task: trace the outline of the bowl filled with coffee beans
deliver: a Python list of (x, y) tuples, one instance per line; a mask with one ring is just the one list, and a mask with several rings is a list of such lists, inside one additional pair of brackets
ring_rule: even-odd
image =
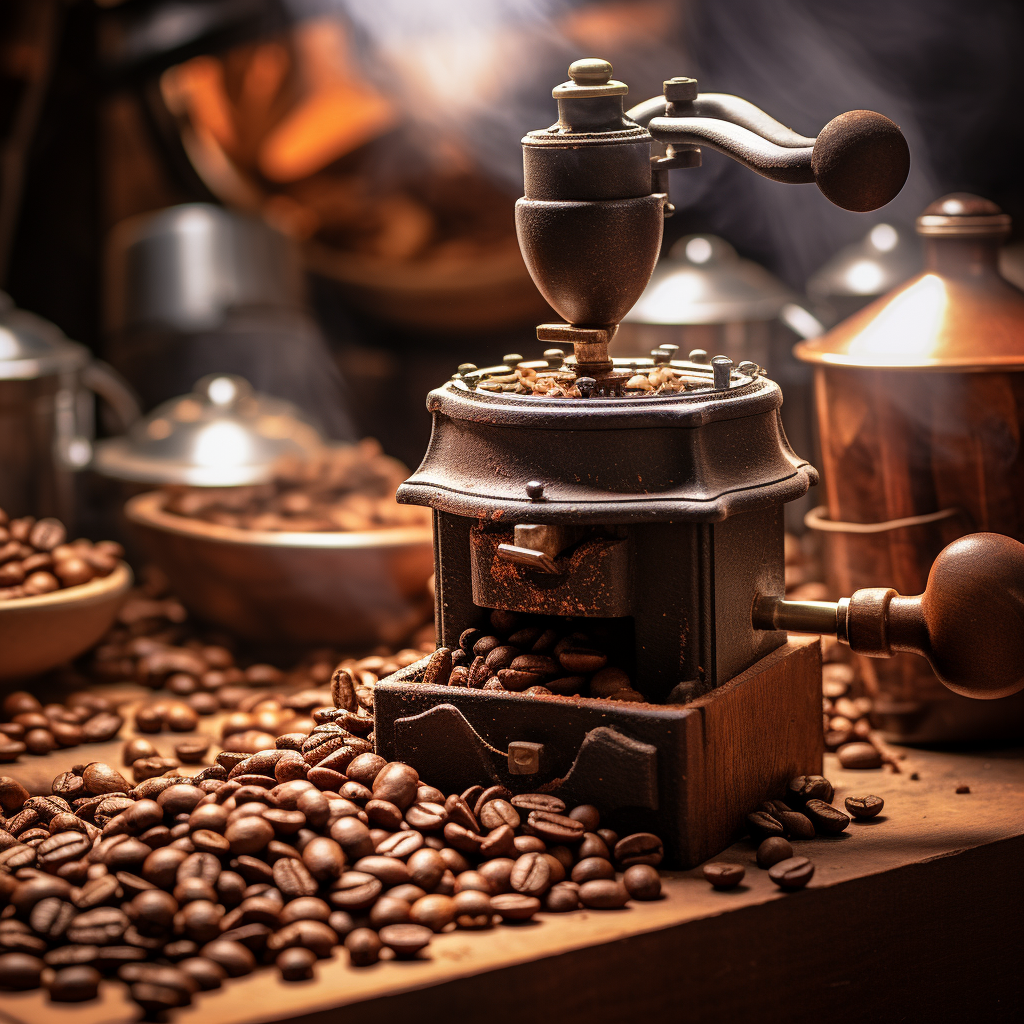
[(356, 445), (332, 447), (313, 459), (281, 464), (271, 481), (246, 487), (169, 487), (130, 498), (124, 510), (148, 556), (165, 572), (177, 596), (197, 618), (227, 629), (240, 637), (261, 642), (362, 647), (374, 643), (397, 644), (424, 622), (433, 610), (427, 584), (433, 570), (433, 550), (429, 511), (395, 502), (395, 490), (408, 471), (368, 439)]
[(122, 561), (123, 550), (117, 542), (80, 539), (69, 543), (64, 525), (58, 519), (27, 516), (12, 519), (0, 508), (0, 681), (18, 679), (44, 672), (74, 658), (93, 646), (113, 623), (132, 583), (131, 569)]

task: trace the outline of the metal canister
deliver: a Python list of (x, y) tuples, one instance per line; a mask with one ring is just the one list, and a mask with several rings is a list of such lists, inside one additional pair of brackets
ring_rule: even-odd
[(72, 529), (76, 524), (76, 497), (75, 474), (87, 466), (92, 455), (94, 404), (92, 391), (103, 395), (113, 407), (116, 420), (124, 429), (139, 412), (130, 391), (109, 368), (93, 360), (87, 348), (67, 339), (55, 325), (31, 313), (16, 308), (6, 294), (0, 292), (0, 506), (10, 515), (57, 516)]
[[(1024, 540), (1024, 294), (999, 275), (999, 245), (1009, 234), (1011, 219), (989, 200), (956, 193), (930, 204), (916, 223), (925, 249), (925, 270), (819, 338), (797, 344), (796, 356), (813, 365), (826, 504), (809, 515), (808, 522), (829, 537), (829, 585), (838, 596), (862, 587), (891, 586), (905, 594), (922, 593), (932, 561), (944, 545), (970, 531), (991, 531)], [(892, 737), (910, 742), (942, 742), (1011, 736), (1024, 729), (1024, 701), (1018, 695), (995, 704), (967, 700), (945, 691), (921, 657), (902, 655), (882, 663), (863, 658), (861, 668), (882, 724)]]

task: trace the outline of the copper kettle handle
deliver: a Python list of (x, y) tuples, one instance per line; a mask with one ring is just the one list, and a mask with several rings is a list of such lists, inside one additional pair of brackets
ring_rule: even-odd
[(754, 628), (830, 634), (849, 645), (854, 652), (872, 657), (889, 657), (898, 652), (911, 652), (927, 658), (940, 681), (955, 693), (984, 700), (1008, 696), (1024, 689), (1024, 544), (1000, 534), (980, 533), (963, 536), (943, 549), (931, 567), (924, 594), (907, 598), (888, 588), (865, 588), (838, 602), (793, 602), (771, 597), (757, 597), (753, 609)]

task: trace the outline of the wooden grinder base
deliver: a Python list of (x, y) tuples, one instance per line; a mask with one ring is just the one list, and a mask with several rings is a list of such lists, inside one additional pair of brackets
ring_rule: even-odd
[[(745, 816), (765, 798), (779, 796), (792, 776), (821, 772), (823, 753), (820, 643), (815, 637), (794, 638), (724, 685), (685, 706), (637, 704), (591, 699), (543, 699), (513, 693), (425, 685), (414, 681), (423, 662), (380, 682), (375, 691), (376, 745), (383, 757), (412, 763), (424, 780), (449, 792), (476, 783), (506, 785), (513, 793), (548, 791), (572, 803), (593, 803), (602, 808), (604, 823), (620, 832), (653, 831), (665, 841), (667, 867), (691, 867), (718, 853), (742, 834)], [(514, 762), (510, 748), (536, 753), (537, 771), (523, 775)]]

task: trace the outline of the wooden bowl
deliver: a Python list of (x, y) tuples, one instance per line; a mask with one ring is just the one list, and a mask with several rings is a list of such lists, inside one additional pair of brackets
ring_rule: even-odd
[(147, 555), (166, 572), (176, 595), (198, 618), (260, 643), (318, 645), (357, 649), (401, 642), (430, 616), (430, 600), (426, 585), (433, 570), (433, 547), (430, 527), (392, 528), (363, 532), (264, 532), (217, 525), (164, 511), (165, 494), (152, 491), (130, 498), (124, 511)]
[(113, 623), (133, 581), (131, 569), (122, 561), (112, 573), (83, 584), (41, 595), (0, 602), (0, 680), (20, 679), (44, 672), (76, 657), (98, 642)]

